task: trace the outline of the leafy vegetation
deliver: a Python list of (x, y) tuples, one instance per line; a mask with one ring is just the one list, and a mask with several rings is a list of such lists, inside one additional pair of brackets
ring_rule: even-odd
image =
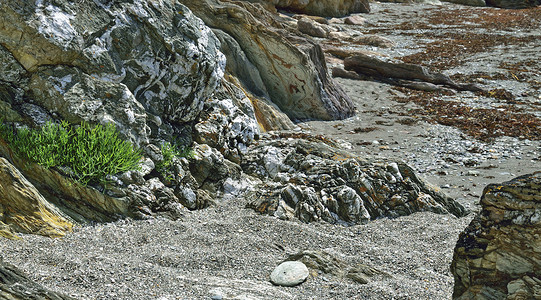
[(176, 144), (173, 144), (169, 142), (166, 142), (161, 145), (161, 151), (164, 159), (156, 164), (156, 169), (163, 177), (167, 179), (171, 179), (171, 176), (168, 176), (168, 174), (171, 170), (175, 157), (179, 158), (181, 157), (192, 158), (194, 154), (192, 149), (187, 146), (180, 146)]
[(0, 134), (8, 143), (19, 157), (33, 161), (48, 168), (59, 166), (69, 167), (74, 174), (74, 178), (84, 184), (101, 182), (105, 182), (106, 176), (136, 169), (141, 156), (141, 151), (133, 148), (132, 144), (119, 138), (115, 126), (110, 124), (104, 126), (100, 125), (92, 126), (84, 122), (79, 127), (73, 127), (64, 121), (60, 124), (49, 122), (38, 129), (23, 128), (16, 130), (12, 130), (4, 124), (0, 125)]

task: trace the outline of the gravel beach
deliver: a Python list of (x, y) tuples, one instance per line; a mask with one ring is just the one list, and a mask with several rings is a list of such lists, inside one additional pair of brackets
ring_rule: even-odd
[[(396, 97), (406, 97), (390, 85), (373, 81), (360, 81), (336, 78), (357, 105), (358, 115), (345, 120), (328, 122), (313, 121), (297, 124), (307, 133), (326, 135), (341, 142), (350, 151), (361, 156), (388, 158), (405, 161), (429, 182), (440, 188), (472, 212), (464, 218), (425, 212), (394, 219), (377, 219), (366, 224), (348, 227), (319, 223), (304, 224), (261, 215), (245, 207), (249, 199), (236, 198), (226, 199), (207, 209), (183, 212), (183, 217), (176, 221), (164, 219), (129, 220), (78, 227), (64, 238), (54, 239), (31, 235), (22, 235), (23, 241), (1, 240), (0, 252), (3, 259), (21, 269), (32, 279), (50, 289), (64, 293), (78, 299), (312, 299), (450, 299), (454, 282), (449, 267), (457, 238), (479, 209), (477, 203), (484, 187), (489, 183), (505, 181), (541, 169), (541, 143), (537, 140), (505, 136), (484, 140), (476, 139), (458, 128), (437, 123), (429, 114), (419, 115), (412, 113), (424, 108), (417, 103), (396, 101)], [(381, 271), (364, 284), (322, 273), (312, 272), (305, 283), (293, 288), (273, 286), (268, 279), (273, 269), (290, 255), (305, 250), (327, 251), (351, 266), (363, 264)], [(394, 41), (397, 46), (383, 51), (386, 56), (401, 57), (415, 53), (426, 44), (401, 34), (395, 27), (416, 17), (426, 16), (451, 10), (482, 14), (487, 8), (475, 8), (446, 4), (440, 5), (371, 3), (373, 13), (364, 16), (369, 25), (359, 30), (378, 34)], [(476, 66), (484, 66), (483, 72), (493, 76), (502, 72), (501, 63), (515, 64), (531, 60), (541, 52), (541, 28), (520, 33), (538, 38), (527, 44), (519, 43), (496, 47), (465, 57), (459, 64), (445, 71), (449, 76), (461, 72), (468, 75), (476, 74)], [(535, 117), (540, 117), (541, 92), (536, 82), (541, 80), (541, 68), (536, 66), (524, 73), (528, 80), (521, 81), (486, 79), (478, 80), (491, 89), (504, 88), (512, 92), (522, 109)], [(470, 92), (460, 92), (451, 98), (469, 105), (484, 104), (499, 110), (500, 100), (479, 97)], [(493, 58), (501, 50), (513, 54), (499, 56), (502, 61)], [(444, 30), (435, 24), (433, 31)], [(340, 62), (330, 59), (332, 65)]]

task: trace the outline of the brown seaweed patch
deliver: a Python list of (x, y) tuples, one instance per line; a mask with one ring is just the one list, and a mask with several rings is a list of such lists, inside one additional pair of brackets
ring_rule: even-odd
[(457, 102), (438, 99), (439, 93), (410, 90), (403, 88), (395, 88), (408, 96), (404, 97), (395, 96), (395, 100), (402, 103), (413, 102), (423, 107), (423, 109), (416, 111), (424, 116), (425, 120), (438, 123), (444, 125), (456, 127), (473, 137), (481, 140), (488, 141), (500, 136), (508, 136), (533, 140), (541, 140), (541, 120), (534, 115), (522, 112), (520, 109), (510, 106), (503, 106), (496, 108), (476, 108)]

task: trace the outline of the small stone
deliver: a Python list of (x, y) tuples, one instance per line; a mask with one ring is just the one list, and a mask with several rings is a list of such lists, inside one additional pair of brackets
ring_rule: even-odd
[(480, 172), (475, 170), (470, 170), (465, 174), (468, 176), (479, 176), (480, 174)]
[(344, 19), (344, 23), (350, 25), (364, 25), (366, 21), (367, 20), (360, 16), (349, 16)]
[(293, 287), (305, 281), (309, 274), (308, 269), (304, 263), (296, 261), (288, 261), (284, 262), (274, 269), (270, 276), (271, 282), (276, 285)]

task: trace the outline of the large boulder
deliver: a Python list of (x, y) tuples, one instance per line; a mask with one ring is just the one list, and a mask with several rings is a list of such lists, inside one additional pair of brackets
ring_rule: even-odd
[[(23, 67), (31, 81), (28, 96), (38, 104), (68, 119), (107, 122), (116, 122), (121, 127), (132, 128), (134, 141), (146, 142), (148, 138), (147, 114), (152, 116), (152, 121), (160, 125), (163, 120), (180, 123), (193, 121), (202, 109), (204, 102), (212, 93), (223, 76), (225, 58), (219, 50), (219, 41), (208, 27), (183, 5), (171, 0), (157, 2), (140, 0), (130, 1), (116, 1), (104, 3), (93, 1), (22, 1), (8, 0), (0, 3), (0, 42), (7, 52)], [(16, 65), (10, 74), (17, 75)]]
[(209, 26), (223, 31), (235, 39), (248, 59), (258, 70), (270, 98), (278, 107), (292, 119), (321, 119), (325, 120), (345, 118), (351, 116), (354, 112), (354, 106), (349, 98), (340, 87), (336, 85), (328, 75), (323, 52), (318, 44), (309, 39), (298, 36), (291, 33), (291, 28), (286, 29), (277, 17), (258, 5), (245, 2), (222, 2), (215, 0), (194, 1), (180, 0)]
[(402, 163), (390, 161), (368, 161), (342, 150), (333, 142), (323, 137), (313, 136), (300, 133), (283, 133), (276, 135), (270, 135), (255, 145), (251, 146), (247, 154), (243, 157), (242, 168), (248, 174), (261, 179), (263, 183), (255, 188), (248, 197), (253, 200), (247, 206), (263, 213), (273, 215), (282, 219), (297, 218), (304, 222), (324, 220), (330, 223), (349, 224), (361, 224), (377, 218), (405, 216), (419, 211), (430, 211), (442, 214), (465, 215), (465, 209), (458, 203), (433, 188), (416, 176), (411, 168)]
[(481, 200), (482, 209), (460, 236), (455, 248), (451, 269), (455, 278), (453, 299), (539, 299), (541, 293), (541, 171), (536, 173), (522, 176), (501, 184), (491, 184), (485, 188)]
[(60, 237), (71, 231), (73, 225), (67, 220), (55, 206), (48, 202), (30, 182), (5, 158), (0, 157), (0, 225), (4, 224), (8, 225), (10, 229), (17, 232), (37, 234), (53, 237)]
[(366, 13), (370, 12), (370, 8), (369, 1), (365, 0), (249, 0), (247, 1), (265, 3), (281, 9), (285, 9), (305, 14), (326, 17), (342, 17), (354, 13)]

